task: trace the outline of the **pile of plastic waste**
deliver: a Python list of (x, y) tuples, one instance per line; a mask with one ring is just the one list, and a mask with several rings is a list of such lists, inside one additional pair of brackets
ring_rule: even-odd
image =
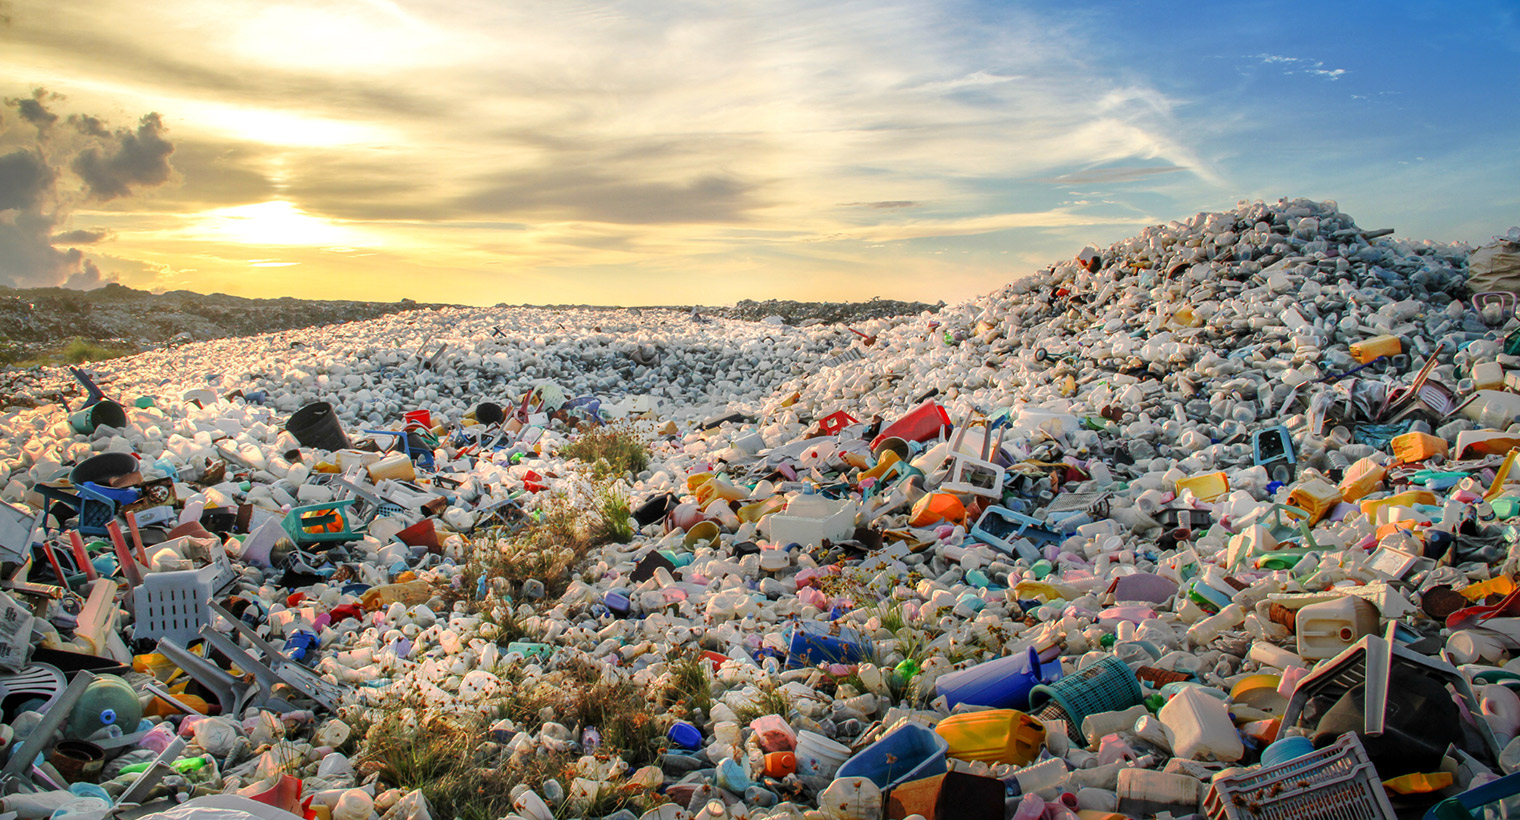
[(1520, 469), (1520, 328), (1513, 294), (1467, 292), (1465, 247), (1406, 242), (1360, 228), (1333, 204), (1295, 200), (1200, 215), (1076, 257), (974, 302), (911, 318), (796, 328), (659, 311), (445, 310), (177, 348), (71, 372), (39, 372), (28, 388), (69, 402), (7, 413), (0, 515), (0, 741), (7, 747), (2, 808), (21, 818), (139, 816), (220, 819), (614, 818), (1311, 818), (1478, 817), (1520, 799)]

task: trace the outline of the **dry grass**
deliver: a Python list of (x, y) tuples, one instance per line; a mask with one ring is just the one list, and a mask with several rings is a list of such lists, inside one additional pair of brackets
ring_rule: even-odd
[[(494, 820), (512, 812), (509, 794), (517, 784), (527, 785), (544, 797), (543, 782), (553, 778), (566, 787), (578, 776), (577, 763), (585, 753), (601, 759), (621, 758), (633, 768), (657, 762), (665, 749), (664, 726), (650, 714), (651, 693), (626, 678), (604, 675), (601, 666), (587, 660), (574, 660), (532, 682), (522, 680), (511, 668), (500, 669), (505, 684), (502, 694), (476, 712), (430, 713), (416, 701), (398, 698), (378, 708), (379, 717), (364, 728), (357, 756), (363, 771), (376, 771), (387, 785), (422, 790), (437, 816), (481, 820)], [(489, 740), (489, 726), (502, 717), (535, 734), (548, 719), (569, 727), (578, 739), (586, 729), (594, 729), (600, 743), (593, 748), (511, 754), (505, 746)], [(640, 813), (662, 801), (657, 795), (626, 783), (602, 790), (592, 806), (550, 805), (557, 816), (605, 815), (626, 807)]]
[(701, 660), (699, 653), (693, 652), (670, 661), (670, 681), (659, 702), (660, 706), (687, 715), (699, 710), (704, 717), (710, 713), (713, 705), (712, 682), (706, 663)]

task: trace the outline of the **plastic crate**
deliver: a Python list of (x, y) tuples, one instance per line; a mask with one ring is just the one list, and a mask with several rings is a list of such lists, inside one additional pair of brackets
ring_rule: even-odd
[(1354, 733), (1347, 733), (1325, 748), (1282, 763), (1215, 778), (1204, 802), (1205, 813), (1210, 820), (1396, 820), (1396, 816), (1375, 770)]
[[(1069, 736), (1082, 740), (1082, 722), (1089, 715), (1125, 709), (1143, 702), (1143, 693), (1136, 674), (1127, 664), (1118, 658), (1110, 656), (1049, 684), (1036, 685), (1030, 692), (1030, 702), (1035, 718), (1041, 718), (1041, 707), (1054, 702), (1066, 716)], [(1050, 717), (1061, 718), (1053, 713)]]
[(116, 516), (118, 506), (116, 501), (87, 487), (81, 486), (78, 490), (78, 504), (77, 529), (82, 535), (105, 536), (109, 533), (107, 526)]

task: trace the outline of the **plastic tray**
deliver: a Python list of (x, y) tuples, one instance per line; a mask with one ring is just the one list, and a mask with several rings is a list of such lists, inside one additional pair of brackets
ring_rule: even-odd
[(1331, 745), (1307, 755), (1272, 766), (1262, 767), (1233, 775), (1216, 777), (1204, 803), (1205, 814), (1212, 820), (1397, 820), (1375, 769), (1354, 733), (1347, 733)]

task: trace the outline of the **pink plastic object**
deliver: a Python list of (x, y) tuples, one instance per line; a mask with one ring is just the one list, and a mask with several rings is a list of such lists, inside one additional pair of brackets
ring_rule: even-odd
[(759, 717), (750, 723), (750, 727), (756, 732), (759, 745), (766, 752), (794, 751), (797, 743), (796, 735), (785, 719), (773, 714)]
[(871, 447), (874, 451), (884, 439), (896, 437), (911, 442), (921, 442), (935, 437), (952, 426), (948, 412), (930, 398), (902, 418), (882, 430), (871, 442)]

